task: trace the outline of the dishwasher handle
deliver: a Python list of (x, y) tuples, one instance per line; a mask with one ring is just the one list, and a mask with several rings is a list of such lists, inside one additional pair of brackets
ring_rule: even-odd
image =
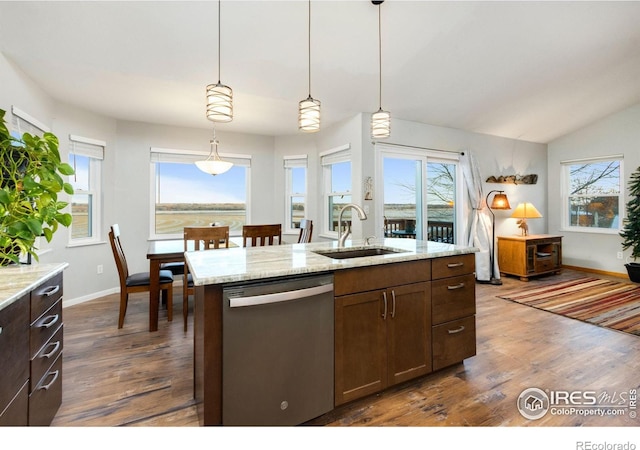
[(333, 283), (303, 289), (251, 296), (229, 298), (229, 305), (231, 308), (253, 306), (296, 300), (321, 294), (333, 292)]

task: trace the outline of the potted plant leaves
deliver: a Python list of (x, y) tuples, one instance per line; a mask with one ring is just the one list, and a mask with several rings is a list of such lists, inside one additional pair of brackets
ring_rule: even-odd
[(73, 195), (73, 187), (61, 177), (71, 175), (75, 172), (70, 165), (61, 161), (58, 146), (57, 136), (47, 132), (41, 137), (25, 133), (19, 138), (12, 136), (8, 129), (4, 119), (5, 111), (0, 109), (0, 169), (2, 176), (0, 183), (0, 265), (19, 263), (21, 254), (29, 255), (38, 260), (37, 250), (34, 246), (38, 237), (43, 236), (49, 243), (60, 225), (68, 227), (72, 220), (71, 215), (62, 211), (68, 204), (58, 200), (58, 194), (63, 191)]
[[(624, 221), (624, 225), (620, 235), (623, 239), (622, 246), (623, 250), (631, 249), (631, 253), (630, 257), (635, 261), (640, 255), (640, 167), (632, 173), (628, 184), (630, 197), (626, 205), (627, 215)], [(640, 263), (632, 262), (627, 262), (625, 266), (627, 270), (630, 280), (640, 284)]]

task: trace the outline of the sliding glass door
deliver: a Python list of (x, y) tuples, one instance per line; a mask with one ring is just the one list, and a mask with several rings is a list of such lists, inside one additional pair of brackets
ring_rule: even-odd
[(458, 166), (457, 155), (443, 152), (443, 155), (407, 148), (396, 149), (381, 146), (378, 150), (379, 179), (381, 179), (382, 188), (378, 190), (380, 199), (378, 206), (383, 212), (383, 225), (385, 237), (411, 238), (449, 243), (456, 243), (457, 202)]

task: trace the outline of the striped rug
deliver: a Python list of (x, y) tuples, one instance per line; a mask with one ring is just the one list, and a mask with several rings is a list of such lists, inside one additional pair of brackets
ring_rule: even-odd
[(498, 297), (600, 326), (617, 330), (640, 336), (640, 286), (635, 284), (589, 277), (584, 277), (546, 285), (526, 287), (499, 295)]

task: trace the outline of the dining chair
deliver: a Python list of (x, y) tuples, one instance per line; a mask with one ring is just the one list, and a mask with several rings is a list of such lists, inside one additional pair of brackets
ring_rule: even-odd
[[(243, 230), (242, 247), (252, 246), (279, 245), (282, 243), (281, 232), (281, 224), (269, 224), (265, 225), (244, 225)], [(249, 245), (247, 245), (247, 241), (249, 241)]]
[(298, 239), (298, 243), (307, 243), (311, 242), (312, 235), (313, 229), (313, 221), (308, 219), (301, 219), (300, 224), (300, 233)]
[[(185, 252), (191, 250), (197, 251), (224, 248), (229, 248), (229, 226), (210, 226), (208, 227), (184, 227), (184, 248)], [(189, 273), (188, 264), (185, 263), (184, 267), (183, 290), (183, 313), (184, 331), (187, 332), (188, 306), (189, 295), (195, 295), (195, 290), (192, 275)]]
[[(130, 274), (120, 238), (120, 230), (118, 224), (113, 224), (110, 229), (109, 236), (110, 242), (119, 276), (120, 290), (120, 308), (119, 313), (118, 328), (122, 328), (127, 309), (129, 293), (150, 292), (150, 276), (149, 272), (141, 272)], [(163, 301), (167, 306), (168, 321), (172, 321), (173, 317), (173, 275), (171, 271), (167, 270), (160, 270), (160, 287)]]

